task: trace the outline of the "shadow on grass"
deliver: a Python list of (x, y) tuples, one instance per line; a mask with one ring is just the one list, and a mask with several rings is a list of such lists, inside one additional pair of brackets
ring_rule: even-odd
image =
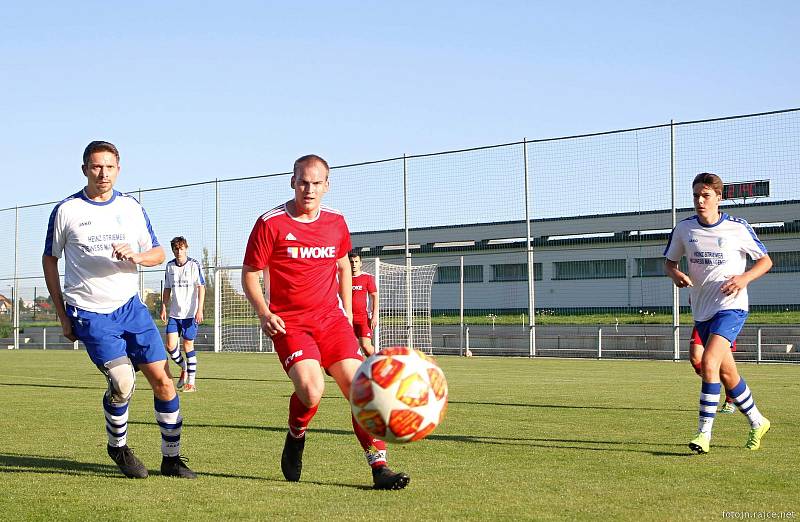
[[(447, 435), (431, 434), (425, 440), (473, 444), (498, 445), (529, 447), (548, 449), (566, 449), (584, 451), (607, 451), (645, 453), (656, 456), (687, 457), (693, 456), (684, 443), (663, 443), (644, 441), (619, 441), (576, 439), (513, 437), (503, 437), (487, 435)], [(223, 424), (193, 423), (183, 425), (189, 429), (202, 428), (247, 430), (254, 430), (282, 434), (286, 434), (286, 427), (246, 425), (229, 425)], [(354, 433), (350, 430), (323, 428), (313, 428), (308, 431), (313, 438), (313, 433), (352, 437)], [(676, 448), (676, 451), (644, 449), (638, 446)], [(129, 421), (130, 424), (153, 424), (147, 422), (137, 421)], [(719, 445), (720, 448), (734, 446)]]
[(278, 379), (261, 379), (253, 378), (231, 377), (208, 377), (204, 375), (198, 380), (203, 381), (224, 381), (222, 382), (231, 381), (256, 382), (273, 383), (277, 383), (282, 384), (291, 383), (288, 378)]
[[(37, 455), (27, 455), (8, 453), (0, 453), (0, 473), (27, 473), (56, 474), (80, 476), (95, 476), (127, 480), (119, 471), (116, 466), (109, 464), (89, 463), (51, 456)], [(198, 478), (209, 477), (263, 481), (285, 483), (285, 480), (264, 477), (218, 472), (198, 472)], [(332, 482), (310, 481), (303, 480), (302, 484), (343, 487), (358, 489), (371, 490), (371, 487), (361, 484), (352, 484)], [(160, 473), (148, 470), (151, 477), (160, 477)]]
[(448, 400), (449, 405), (457, 404), (470, 405), (502, 406), (507, 407), (539, 408), (552, 409), (575, 409), (598, 410), (623, 411), (662, 411), (685, 412), (696, 412), (696, 409), (684, 408), (664, 408), (642, 407), (607, 406), (585, 405), (580, 406), (574, 405), (536, 404), (512, 403), (489, 402), (483, 401), (456, 401)]
[(19, 387), (51, 388), (68, 389), (81, 389), (104, 390), (108, 388), (105, 386), (84, 386), (74, 385), (52, 384), (44, 384), (22, 383), (14, 383), (0, 382), (0, 386)]
[(0, 472), (7, 473), (22, 473), (27, 472), (51, 474), (86, 475), (93, 475), (114, 478), (125, 478), (120, 473), (115, 465), (81, 462), (73, 460), (51, 456), (35, 455), (25, 455), (9, 453), (0, 453)]

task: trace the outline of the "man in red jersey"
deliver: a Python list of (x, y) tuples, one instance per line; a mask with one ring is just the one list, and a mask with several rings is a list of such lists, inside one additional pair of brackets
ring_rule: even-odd
[[(348, 400), (352, 380), (363, 359), (351, 325), (352, 277), (347, 254), (351, 247), (349, 230), (341, 213), (320, 204), (329, 187), (329, 167), (325, 160), (315, 155), (306, 155), (295, 161), (290, 184), (294, 191), (294, 198), (260, 216), (253, 227), (246, 248), (242, 272), (242, 284), (245, 294), (259, 317), (262, 330), (271, 336), (282, 365), (295, 388), (289, 402), (289, 427), (281, 459), (282, 472), (287, 481), (300, 481), (306, 430), (316, 412), (324, 390), (323, 368), (335, 381)], [(351, 415), (353, 429), (371, 467), (374, 489), (403, 489), (410, 481), (408, 474), (392, 472), (387, 465), (385, 442), (373, 437), (360, 427)], [(263, 290), (259, 281), (260, 273), (264, 280)]]
[[(378, 294), (375, 279), (371, 274), (362, 272), (362, 262), (360, 253), (353, 251), (348, 255), (352, 269), (352, 293), (353, 327), (354, 331), (364, 355), (369, 356), (373, 354), (375, 350), (371, 340), (378, 321)], [(368, 312), (368, 296), (369, 298), (369, 306), (370, 312)]]

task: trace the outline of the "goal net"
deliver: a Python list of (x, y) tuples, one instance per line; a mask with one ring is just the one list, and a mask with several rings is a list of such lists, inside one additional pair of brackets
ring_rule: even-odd
[[(379, 321), (374, 337), (376, 348), (397, 345), (409, 346), (430, 353), (432, 349), (431, 322), (431, 291), (436, 268), (436, 264), (407, 266), (384, 263), (377, 259), (364, 259), (363, 270), (375, 276), (379, 294)], [(212, 292), (216, 311), (215, 324), (215, 350), (225, 352), (274, 352), (271, 339), (261, 331), (258, 318), (247, 300), (241, 287), (241, 267), (232, 267), (221, 267), (213, 271), (213, 286), (207, 285), (207, 294)]]
[(214, 271), (214, 283), (213, 290), (217, 317), (215, 317), (215, 334), (216, 338), (215, 351), (232, 352), (273, 352), (273, 346), (270, 338), (261, 331), (260, 323), (241, 286), (241, 267), (236, 267), (221, 267)]
[(430, 353), (432, 349), (431, 320), (431, 291), (437, 264), (407, 266), (385, 263), (376, 258), (363, 260), (363, 271), (374, 275), (378, 289), (379, 301), (379, 321), (374, 337), (376, 349), (396, 345), (408, 346)]

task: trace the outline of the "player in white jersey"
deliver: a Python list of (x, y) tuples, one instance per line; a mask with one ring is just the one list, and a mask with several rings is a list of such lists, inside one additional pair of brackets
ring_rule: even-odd
[[(748, 313), (747, 285), (764, 274), (773, 266), (767, 250), (746, 221), (719, 211), (723, 187), (722, 180), (716, 174), (702, 173), (695, 177), (692, 186), (696, 215), (681, 221), (672, 232), (665, 253), (665, 272), (679, 288), (690, 287), (691, 305), (695, 326), (705, 348), (701, 363), (702, 386), (700, 395), (698, 432), (688, 445), (696, 453), (708, 453), (714, 419), (719, 401), (722, 382), (738, 408), (749, 420), (751, 428), (745, 447), (754, 451), (760, 447), (762, 437), (770, 430), (770, 421), (761, 414), (745, 381), (739, 374), (730, 348), (743, 326)], [(680, 271), (679, 262), (684, 255), (688, 258), (688, 275)], [(756, 261), (749, 270), (745, 270), (747, 255)]]
[[(202, 323), (205, 294), (205, 281), (200, 263), (195, 259), (188, 257), (188, 243), (184, 237), (178, 236), (171, 240), (170, 245), (175, 258), (167, 263), (165, 271), (165, 282), (162, 295), (161, 319), (166, 325), (166, 348), (171, 359), (182, 368), (177, 387), (185, 392), (197, 392), (195, 383), (197, 367), (197, 358), (194, 346), (198, 325)], [(178, 337), (183, 337), (183, 357), (178, 346)]]
[[(150, 225), (146, 212), (135, 199), (113, 189), (119, 170), (119, 152), (113, 144), (95, 140), (84, 149), (82, 170), (88, 182), (82, 190), (57, 204), (50, 215), (42, 261), (46, 284), (65, 338), (83, 341), (90, 358), (107, 379), (108, 387), (102, 400), (108, 437), (107, 452), (125, 476), (132, 478), (146, 478), (149, 472), (127, 445), (128, 405), (134, 391), (136, 370), (142, 371), (153, 389), (155, 416), (161, 432), (162, 475), (189, 478), (197, 477), (180, 456), (181, 417), (178, 396), (165, 363), (166, 355), (161, 338), (150, 314), (138, 295), (138, 266), (155, 266), (163, 262), (165, 256)], [(60, 283), (58, 261), (63, 255), (65, 268), (63, 293)]]

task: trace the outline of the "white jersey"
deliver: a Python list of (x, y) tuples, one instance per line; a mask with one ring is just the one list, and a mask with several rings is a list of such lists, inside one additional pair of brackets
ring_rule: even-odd
[(722, 213), (720, 220), (711, 226), (700, 223), (697, 216), (690, 217), (678, 223), (672, 232), (664, 254), (669, 261), (677, 262), (686, 255), (688, 263), (688, 275), (693, 284), (690, 290), (693, 317), (695, 321), (705, 321), (711, 319), (719, 311), (736, 309), (748, 311), (748, 299), (747, 288), (743, 289), (735, 296), (726, 296), (720, 289), (729, 277), (745, 273), (747, 255), (756, 260), (767, 254), (767, 249), (759, 240), (751, 227), (745, 220)]
[(199, 304), (198, 293), (198, 286), (205, 286), (205, 281), (201, 267), (198, 261), (192, 258), (188, 258), (183, 265), (178, 265), (177, 260), (173, 259), (167, 263), (165, 274), (165, 288), (171, 289), (171, 293), (169, 305), (169, 318), (182, 319), (194, 318)]
[(143, 208), (135, 198), (114, 190), (111, 199), (105, 202), (91, 201), (82, 190), (55, 205), (49, 219), (44, 254), (65, 259), (64, 298), (66, 303), (81, 309), (98, 313), (110, 313), (124, 304), (140, 291), (137, 265), (129, 261), (122, 261), (112, 258), (113, 243), (126, 243), (142, 252), (160, 246)]

